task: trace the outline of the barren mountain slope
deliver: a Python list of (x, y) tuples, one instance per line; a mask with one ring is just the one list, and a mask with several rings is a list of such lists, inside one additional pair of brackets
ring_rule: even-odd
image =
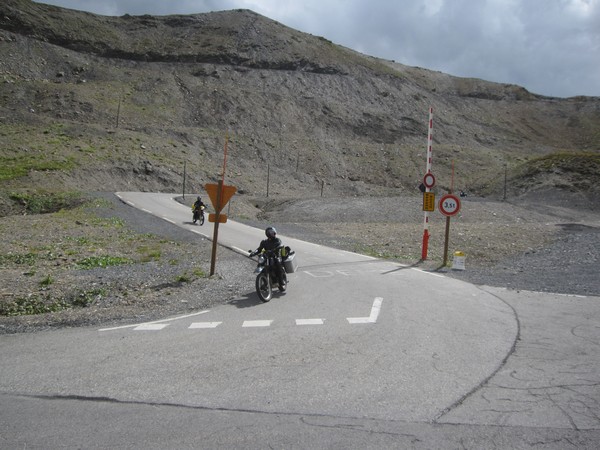
[(330, 195), (373, 195), (414, 192), (425, 169), (425, 151), (429, 107), (434, 109), (434, 169), (440, 190), (450, 187), (453, 162), (456, 185), (473, 192), (500, 195), (496, 182), (507, 166), (509, 178), (529, 159), (558, 152), (590, 152), (597, 155), (600, 147), (600, 102), (598, 98), (556, 99), (531, 94), (521, 87), (453, 77), (359, 54), (322, 38), (302, 33), (247, 10), (180, 16), (106, 17), (33, 3), (28, 0), (5, 0), (0, 6), (0, 85), (4, 173), (5, 186), (15, 189), (31, 186), (65, 189), (113, 189), (180, 190), (185, 162), (189, 189), (194, 190), (221, 172), (226, 138), (228, 151), (227, 181), (249, 194), (264, 195), (268, 169), (271, 195), (318, 195), (323, 184)]

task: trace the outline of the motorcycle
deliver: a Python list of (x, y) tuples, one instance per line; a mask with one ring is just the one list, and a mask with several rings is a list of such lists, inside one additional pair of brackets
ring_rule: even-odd
[[(274, 250), (264, 250), (258, 254), (258, 261), (255, 271), (257, 275), (255, 285), (258, 296), (264, 302), (268, 302), (272, 297), (274, 287), (278, 287), (280, 292), (285, 292), (287, 287), (287, 275), (282, 260), (280, 249)], [(281, 284), (278, 273), (278, 265), (281, 269)], [(250, 257), (256, 256), (257, 253), (250, 250)]]
[(199, 206), (201, 207), (197, 208), (192, 207), (193, 215), (193, 225), (194, 223), (195, 225), (198, 220), (200, 221), (200, 225), (203, 225), (204, 221), (204, 212), (205, 206)]

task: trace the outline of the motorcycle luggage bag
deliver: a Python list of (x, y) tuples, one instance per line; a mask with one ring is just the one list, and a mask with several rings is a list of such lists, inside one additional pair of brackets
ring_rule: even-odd
[(293, 253), (289, 255), (283, 260), (283, 262), (284, 268), (287, 274), (288, 273), (293, 273), (297, 270), (298, 266), (298, 263), (296, 259), (296, 255), (297, 254)]

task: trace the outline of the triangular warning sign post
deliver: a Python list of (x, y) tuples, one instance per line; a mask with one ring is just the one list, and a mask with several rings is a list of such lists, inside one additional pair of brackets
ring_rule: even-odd
[[(208, 194), (212, 204), (216, 212), (220, 212), (225, 205), (226, 205), (233, 195), (237, 190), (237, 187), (226, 185), (218, 184), (206, 184), (205, 189)], [(218, 188), (221, 186), (221, 189)]]

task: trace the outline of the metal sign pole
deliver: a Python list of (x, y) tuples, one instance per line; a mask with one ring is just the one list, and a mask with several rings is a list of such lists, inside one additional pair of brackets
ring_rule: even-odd
[(450, 224), (450, 216), (446, 217), (445, 238), (444, 249), (443, 260), (443, 264), (444, 268), (447, 265), (448, 257), (449, 240)]
[(215, 222), (214, 226), (212, 247), (211, 258), (210, 276), (214, 275), (215, 271), (216, 259), (218, 236), (218, 232), (220, 216), (220, 212), (222, 208), (221, 204), (222, 200), (223, 181), (219, 180), (218, 184), (217, 197), (217, 201), (215, 207)]
[(215, 209), (215, 222), (214, 226), (211, 259), (210, 276), (213, 276), (215, 272), (218, 235), (218, 231), (220, 220), (220, 216), (223, 205), (223, 189), (226, 170), (227, 156), (228, 132), (226, 134), (224, 146), (224, 159), (223, 164), (222, 177), (218, 184), (216, 200)]

